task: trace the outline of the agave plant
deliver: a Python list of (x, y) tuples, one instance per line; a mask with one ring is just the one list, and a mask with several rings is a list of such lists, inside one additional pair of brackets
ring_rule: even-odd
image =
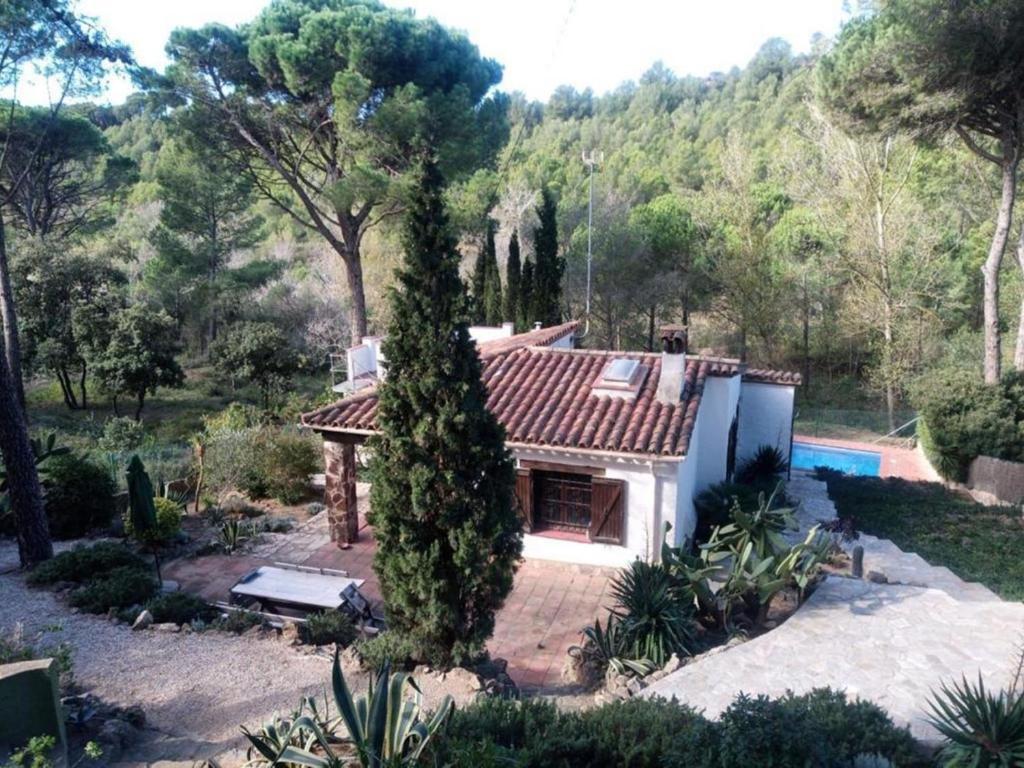
[(939, 694), (933, 694), (929, 721), (948, 741), (940, 754), (946, 766), (980, 768), (1009, 768), (1024, 765), (1024, 698), (1009, 691), (994, 693), (986, 688), (979, 674), (977, 685), (973, 684), (963, 677), (961, 683), (942, 684)]
[(633, 649), (630, 639), (622, 629), (621, 622), (615, 614), (610, 614), (603, 628), (599, 619), (595, 619), (594, 625), (584, 628), (582, 633), (584, 640), (583, 645), (569, 647), (569, 654), (592, 663), (600, 669), (611, 668), (617, 674), (629, 674), (643, 677), (656, 669), (656, 665), (651, 660), (644, 658), (632, 658)]
[[(366, 696), (354, 699), (342, 672), (336, 651), (332, 671), (332, 687), (335, 706), (348, 735), (342, 742), (331, 736), (331, 727), (315, 708), (275, 725), (270, 732), (266, 726), (258, 734), (242, 729), (258, 758), (249, 762), (263, 766), (284, 766), (299, 765), (311, 768), (338, 768), (351, 763), (351, 751), (362, 768), (378, 768), (415, 765), (432, 737), (446, 725), (455, 707), (451, 696), (446, 696), (429, 720), (421, 720), (422, 694), (414, 679), (406, 673), (391, 674), (390, 663), (385, 663), (371, 682)], [(347, 746), (345, 754), (341, 754), (342, 743)]]
[(793, 517), (792, 508), (776, 507), (776, 499), (782, 492), (784, 485), (781, 481), (767, 498), (763, 493), (759, 494), (757, 509), (752, 512), (744, 511), (735, 499), (731, 513), (732, 522), (714, 529), (710, 541), (700, 547), (706, 551), (719, 551), (726, 549), (741, 553), (749, 543), (753, 545), (754, 551), (758, 558), (764, 558), (789, 550), (789, 544), (781, 534), (787, 530), (796, 530), (798, 526)]
[(613, 611), (622, 622), (622, 629), (634, 644), (634, 657), (647, 659), (661, 667), (672, 653), (686, 653), (687, 646), (693, 639), (693, 611), (694, 597), (686, 585), (676, 579), (664, 564), (636, 560), (616, 576), (611, 585), (611, 593), (617, 605)]
[(237, 548), (246, 538), (242, 524), (237, 520), (228, 520), (222, 524), (219, 534), (220, 542), (227, 554), (232, 554)]
[(788, 470), (788, 463), (782, 451), (773, 445), (762, 444), (757, 449), (753, 456), (742, 464), (736, 474), (737, 481), (746, 484), (764, 482), (770, 482), (784, 473)]

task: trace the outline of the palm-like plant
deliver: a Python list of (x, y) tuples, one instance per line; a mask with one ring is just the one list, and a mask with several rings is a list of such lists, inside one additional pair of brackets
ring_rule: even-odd
[(634, 644), (634, 656), (649, 660), (657, 666), (662, 666), (671, 654), (686, 652), (687, 645), (693, 638), (693, 593), (662, 564), (635, 560), (630, 567), (619, 573), (611, 584), (611, 593), (616, 603), (613, 613), (621, 620), (623, 629)]
[[(414, 679), (406, 673), (391, 674), (390, 663), (385, 663), (371, 682), (366, 696), (354, 699), (342, 672), (336, 651), (332, 671), (332, 690), (340, 721), (346, 728), (348, 735), (346, 741), (362, 768), (384, 768), (388, 766), (407, 766), (416, 764), (431, 738), (445, 726), (455, 708), (451, 696), (446, 696), (429, 720), (421, 720), (422, 694)], [(259, 757), (250, 763), (266, 766), (306, 766), (310, 768), (339, 768), (351, 762), (351, 755), (339, 753), (339, 740), (332, 737), (324, 719), (314, 713), (303, 713), (269, 733), (266, 726), (258, 735), (242, 729)]]
[(736, 474), (737, 482), (749, 484), (749, 483), (770, 482), (788, 470), (788, 462), (780, 449), (772, 445), (762, 443), (752, 457), (742, 464)]
[(783, 490), (784, 485), (781, 481), (767, 498), (762, 492), (758, 498), (758, 508), (752, 512), (745, 512), (735, 498), (731, 514), (732, 522), (714, 529), (710, 541), (701, 547), (706, 551), (716, 551), (727, 549), (737, 552), (741, 552), (751, 543), (758, 558), (765, 558), (789, 549), (789, 545), (781, 534), (787, 530), (794, 530), (798, 528), (791, 508), (775, 508), (776, 499)]
[(954, 768), (1009, 768), (1024, 765), (1024, 698), (1012, 690), (995, 693), (986, 689), (980, 675), (977, 684), (972, 684), (964, 677), (960, 683), (943, 684), (930, 703), (931, 708), (930, 723), (948, 740), (941, 754), (944, 765)]

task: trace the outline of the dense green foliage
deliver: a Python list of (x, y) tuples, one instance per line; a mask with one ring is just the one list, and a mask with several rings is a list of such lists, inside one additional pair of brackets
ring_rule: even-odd
[(232, 326), (215, 341), (211, 348), (211, 360), (218, 371), (226, 380), (254, 383), (262, 393), (264, 409), (268, 408), (272, 395), (282, 393), (287, 386), (289, 379), (298, 369), (299, 362), (282, 329), (273, 323), (264, 321), (248, 321)]
[(125, 516), (124, 525), (125, 535), (134, 536), (139, 540), (149, 544), (166, 544), (175, 538), (181, 530), (183, 512), (181, 504), (171, 499), (157, 496), (154, 500), (155, 514), (155, 524), (143, 533), (137, 536), (132, 522), (131, 514)]
[(114, 498), (116, 487), (107, 468), (86, 456), (69, 454), (55, 458), (49, 462), (44, 483), (46, 490), (46, 511), (50, 526), (51, 535), (59, 539), (68, 539), (81, 537), (91, 531), (108, 527), (116, 514)]
[(978, 456), (987, 456), (1015, 461), (1024, 461), (1024, 377), (1019, 371), (1005, 374), (996, 385), (986, 385), (977, 377), (966, 371), (942, 371), (920, 381), (914, 391), (914, 401), (918, 408), (921, 421), (918, 431), (925, 449), (934, 466), (946, 478), (962, 482), (966, 479), (970, 463)]
[(120, 609), (143, 604), (157, 592), (158, 586), (150, 569), (131, 566), (121, 566), (102, 574), (97, 575), (71, 593), (69, 600), (71, 606), (88, 613), (106, 613), (110, 608)]
[(521, 551), (521, 525), (513, 509), (513, 465), (504, 444), (503, 429), (485, 406), (487, 398), (476, 348), (468, 334), (466, 298), (458, 270), (458, 257), (443, 206), (441, 178), (433, 162), (427, 161), (408, 217), (405, 260), (397, 275), (398, 286), (391, 294), (392, 318), (383, 347), (389, 373), (380, 386), (376, 420), (380, 433), (371, 440), (371, 519), (377, 544), (374, 567), (380, 579), (390, 629), (411, 636), (426, 657), (436, 663), (451, 663), (479, 653), (494, 627), (494, 614), (511, 590), (515, 566)]
[(304, 643), (318, 646), (334, 644), (345, 647), (352, 643), (358, 637), (358, 632), (350, 617), (343, 612), (334, 610), (319, 612), (308, 615), (305, 623), (300, 626), (300, 635)]
[(124, 545), (110, 542), (103, 542), (89, 546), (82, 546), (63, 552), (33, 569), (27, 577), (28, 583), (35, 585), (50, 585), (60, 582), (84, 582), (120, 567), (145, 568), (145, 562)]
[(575, 766), (653, 768), (734, 768), (756, 765), (802, 768), (809, 765), (831, 768), (847, 768), (858, 755), (878, 755), (901, 767), (920, 764), (909, 732), (899, 728), (874, 704), (847, 701), (843, 693), (820, 690), (801, 696), (788, 696), (774, 700), (739, 697), (716, 723), (685, 706), (662, 700), (631, 699), (577, 712), (560, 712), (553, 704), (541, 700), (513, 701), (485, 699), (455, 713), (445, 735), (434, 748), (440, 763), (456, 766), (490, 766), (505, 765), (568, 768)]
[(217, 609), (195, 596), (183, 591), (176, 591), (161, 594), (145, 603), (145, 609), (150, 612), (155, 623), (171, 623), (180, 624), (191, 623), (197, 620), (204, 622), (214, 621), (219, 616)]
[(1024, 598), (1024, 567), (1019, 556), (1020, 547), (1024, 545), (1024, 529), (1018, 516), (1006, 508), (984, 506), (968, 500), (936, 483), (915, 483), (893, 478), (851, 477), (826, 472), (830, 497), (835, 501), (839, 517), (851, 521), (857, 530), (891, 540), (904, 551), (913, 551), (934, 565), (947, 567), (966, 581), (982, 583), (1005, 599), (1016, 600)]

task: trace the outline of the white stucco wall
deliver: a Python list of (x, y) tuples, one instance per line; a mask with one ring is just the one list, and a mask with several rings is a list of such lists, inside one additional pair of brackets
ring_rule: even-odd
[(470, 326), (468, 329), (471, 338), (479, 344), (486, 342), (509, 337), (514, 334), (514, 325), (511, 323), (505, 323), (499, 326)]
[(638, 557), (645, 559), (656, 557), (660, 549), (663, 520), (674, 521), (677, 515), (678, 462), (623, 458), (519, 448), (514, 448), (517, 463), (526, 460), (605, 469), (605, 478), (625, 480), (625, 532), (623, 545), (571, 541), (531, 533), (524, 536), (524, 557), (611, 567), (623, 567)]
[(749, 382), (744, 382), (741, 387), (737, 452), (737, 465), (751, 457), (761, 445), (767, 444), (778, 448), (789, 461), (791, 451), (792, 427), (795, 388), (790, 386)]
[(725, 479), (728, 461), (728, 445), (729, 431), (740, 400), (741, 381), (739, 375), (730, 377), (709, 377), (706, 381), (700, 404), (697, 423), (699, 438), (696, 444), (691, 437), (690, 455), (697, 459), (694, 493), (699, 493), (708, 487)]
[(548, 345), (548, 346), (555, 349), (574, 349), (574, 333), (569, 333)]

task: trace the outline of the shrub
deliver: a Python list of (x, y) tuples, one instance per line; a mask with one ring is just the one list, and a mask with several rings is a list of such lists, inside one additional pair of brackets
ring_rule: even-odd
[(757, 449), (753, 456), (744, 462), (739, 468), (736, 474), (737, 482), (745, 484), (758, 484), (773, 483), (788, 470), (788, 464), (781, 450), (774, 446), (767, 444), (762, 444)]
[(551, 702), (533, 699), (522, 701), (487, 698), (456, 711), (445, 735), (439, 740), (436, 750), (437, 764), (468, 767), (479, 764), (480, 755), (473, 747), (481, 742), (492, 745), (487, 758), (495, 764), (560, 768), (574, 768), (578, 766), (630, 766), (634, 768), (707, 768), (714, 765), (714, 725), (688, 707), (672, 702), (638, 699), (617, 702), (581, 712), (561, 712)]
[(177, 591), (158, 595), (146, 603), (145, 608), (150, 611), (155, 622), (160, 623), (171, 622), (177, 624), (190, 623), (196, 620), (207, 622), (214, 620), (219, 614), (216, 608), (210, 605), (200, 598), (182, 591)]
[(128, 417), (112, 417), (105, 422), (102, 435), (98, 442), (99, 447), (105, 451), (119, 453), (131, 451), (141, 446), (145, 439), (145, 431), (142, 423)]
[(116, 512), (114, 497), (116, 486), (107, 469), (85, 457), (70, 454), (53, 458), (48, 465), (45, 502), (51, 535), (58, 539), (78, 538), (95, 529), (109, 526)]
[(237, 634), (241, 634), (254, 627), (258, 627), (264, 625), (264, 619), (260, 614), (253, 611), (241, 610), (229, 611), (226, 615), (212, 623), (211, 626), (216, 629)]
[(360, 641), (356, 646), (365, 667), (372, 669), (378, 669), (383, 666), (385, 661), (390, 661), (394, 668), (403, 668), (418, 660), (418, 647), (412, 639), (400, 633), (393, 631), (385, 631), (374, 637)]
[(322, 461), (321, 453), (315, 442), (308, 437), (287, 431), (281, 431), (269, 436), (260, 464), (266, 488), (267, 494), (286, 504), (295, 504), (303, 500), (309, 493), (310, 488), (309, 479), (312, 474), (320, 470)]
[[(156, 526), (148, 531), (144, 537), (145, 542), (155, 544), (168, 542), (177, 536), (181, 529), (183, 514), (181, 504), (171, 499), (163, 497), (157, 497), (153, 499), (156, 512)], [(126, 535), (130, 536), (134, 534), (130, 512), (124, 516), (124, 526)]]
[(957, 370), (930, 373), (917, 382), (912, 393), (912, 399), (919, 412), (918, 434), (925, 449), (936, 469), (950, 480), (964, 481), (970, 462), (980, 454), (1015, 461), (1024, 459), (1024, 435), (1019, 426), (1024, 419), (1021, 375), (1015, 372), (1004, 377), (997, 386), (987, 385), (970, 371)]
[[(455, 712), (447, 731), (434, 748), (436, 764), (477, 768), (482, 764), (558, 767), (593, 766), (630, 766), (634, 768), (729, 768), (768, 765), (778, 768), (849, 768), (858, 755), (877, 755), (900, 767), (922, 764), (915, 755), (913, 739), (907, 730), (896, 727), (883, 711), (871, 703), (847, 701), (843, 693), (820, 689), (804, 696), (788, 695), (780, 699), (739, 697), (717, 723), (674, 701), (639, 699), (615, 702), (580, 712), (561, 712), (551, 703), (540, 700), (513, 701), (498, 699), (483, 699)], [(480, 751), (480, 744), (491, 744), (491, 749)]]
[(125, 608), (146, 603), (157, 591), (157, 584), (150, 570), (132, 566), (121, 566), (94, 578), (86, 584), (71, 593), (70, 602), (72, 606), (88, 613), (105, 613), (111, 608)]
[(771, 765), (780, 768), (802, 768), (811, 764), (822, 768), (846, 768), (857, 755), (878, 755), (899, 766), (914, 765), (916, 758), (915, 742), (907, 729), (897, 727), (883, 710), (869, 702), (847, 700), (843, 692), (826, 689), (818, 689), (798, 697), (792, 694), (773, 700), (763, 696), (754, 698), (741, 694), (720, 717), (719, 765), (723, 768), (744, 768), (751, 765)]
[(303, 642), (318, 646), (333, 644), (348, 646), (356, 639), (358, 632), (350, 617), (341, 611), (324, 611), (309, 615), (305, 624), (301, 625), (300, 632)]
[(27, 577), (28, 583), (34, 585), (50, 585), (60, 581), (81, 583), (121, 567), (144, 569), (148, 566), (145, 561), (122, 544), (107, 542), (102, 542), (88, 547), (80, 546), (57, 555), (53, 558), (38, 565)]

